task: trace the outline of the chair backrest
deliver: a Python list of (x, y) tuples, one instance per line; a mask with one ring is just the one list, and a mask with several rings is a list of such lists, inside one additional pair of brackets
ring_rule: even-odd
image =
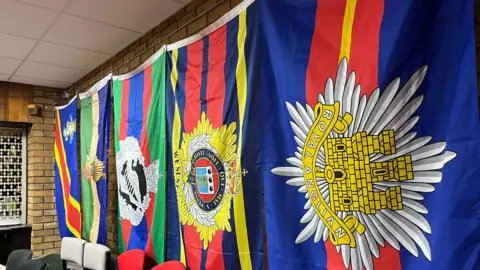
[(126, 252), (118, 256), (117, 261), (117, 265), (119, 270), (141, 270), (143, 267), (145, 258), (145, 254), (143, 250), (138, 249), (134, 249)]
[(86, 243), (84, 247), (83, 267), (93, 270), (108, 270), (108, 264), (110, 260), (110, 254), (111, 252), (109, 248), (103, 245), (90, 243)]
[(16, 269), (19, 270), (41, 270), (45, 268), (46, 267), (46, 263), (42, 261), (38, 260), (26, 260), (24, 261), (18, 265)]
[(61, 245), (61, 258), (66, 264), (66, 269), (83, 269), (83, 264), (84, 246), (86, 241), (81, 239), (68, 237), (63, 237)]
[(28, 249), (21, 249), (11, 252), (8, 258), (6, 266), (6, 270), (15, 270), (20, 263), (24, 261), (29, 260), (32, 258), (32, 251)]
[(181, 262), (177, 261), (168, 261), (156, 266), (150, 270), (186, 270), (186, 267)]

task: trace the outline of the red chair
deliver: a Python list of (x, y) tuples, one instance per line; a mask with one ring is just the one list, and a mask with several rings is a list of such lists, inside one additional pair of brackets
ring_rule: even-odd
[(145, 259), (145, 254), (143, 250), (137, 249), (133, 249), (135, 250), (130, 250), (118, 256), (117, 261), (118, 270), (142, 270), (143, 268), (144, 263)]
[(156, 266), (150, 270), (186, 270), (186, 268), (181, 262), (177, 261), (168, 261)]

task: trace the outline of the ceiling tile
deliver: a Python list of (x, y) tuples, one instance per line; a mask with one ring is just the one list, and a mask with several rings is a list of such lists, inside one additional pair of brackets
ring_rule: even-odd
[(85, 75), (88, 71), (74, 69), (43, 64), (39, 63), (35, 63), (26, 61), (20, 67), (15, 74), (15, 75), (33, 78), (55, 81), (60, 82), (73, 83), (80, 78)]
[(65, 12), (86, 18), (106, 23), (144, 33), (151, 29), (167, 18), (177, 10), (182, 7), (181, 3), (170, 0), (144, 0), (140, 1), (124, 0), (72, 0)]
[(28, 52), (32, 49), (36, 42), (34, 39), (26, 38), (0, 33), (0, 56), (4, 56), (12, 58), (23, 59), (27, 56)]
[(29, 37), (34, 38), (39, 38), (48, 28), (57, 16), (57, 12), (19, 2), (7, 0), (0, 0), (0, 32)]
[(10, 76), (11, 75), (4, 74), (0, 74), (0, 81), (7, 81)]
[(14, 76), (9, 80), (12, 82), (42, 86), (51, 87), (64, 89), (70, 86), (70, 84), (69, 83), (59, 82), (47, 80), (40, 79), (27, 77), (19, 76)]
[(19, 0), (19, 1), (35, 5), (59, 11), (63, 9), (68, 2), (68, 0)]
[(119, 51), (138, 38), (139, 38), (140, 34), (100, 23), (65, 14), (64, 14), (56, 22), (49, 31), (45, 37), (44, 40), (96, 51), (113, 54)]
[(8, 58), (0, 57), (0, 73), (5, 74), (12, 74), (21, 62), (21, 60)]
[(41, 41), (27, 59), (31, 61), (45, 63), (90, 71), (110, 58), (111, 54), (105, 54), (67, 46)]

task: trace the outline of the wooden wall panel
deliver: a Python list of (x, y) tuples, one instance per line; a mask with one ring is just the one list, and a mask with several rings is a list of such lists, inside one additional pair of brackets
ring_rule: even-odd
[(29, 85), (11, 83), (9, 86), (8, 107), (8, 117), (9, 121), (22, 122), (28, 122), (28, 104), (32, 102), (33, 87)]
[(4, 120), (8, 118), (7, 116), (8, 114), (8, 97), (7, 99), (8, 93), (8, 83), (4, 82), (0, 82), (0, 120)]
[(28, 104), (32, 103), (33, 90), (34, 92), (33, 86), (29, 85), (13, 83), (4, 82), (0, 82), (0, 121), (19, 122), (31, 122), (28, 113)]

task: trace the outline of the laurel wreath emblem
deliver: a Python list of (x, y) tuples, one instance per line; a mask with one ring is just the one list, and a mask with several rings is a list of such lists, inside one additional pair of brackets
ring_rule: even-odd
[[(201, 118), (192, 133), (183, 133), (183, 140), (179, 149), (173, 149), (174, 155), (175, 180), (180, 220), (183, 225), (194, 226), (199, 234), (205, 250), (217, 231), (231, 231), (230, 220), (231, 217), (230, 212), (232, 200), (240, 188), (240, 182), (235, 165), (237, 156), (236, 151), (236, 123), (232, 123), (228, 125), (224, 125), (218, 128), (214, 128), (203, 112)], [(199, 206), (195, 199), (195, 191), (188, 180), (190, 172), (194, 169), (191, 162), (194, 153), (202, 149), (211, 151), (218, 157), (225, 169), (225, 187), (223, 197), (216, 207), (210, 211), (206, 211)]]

